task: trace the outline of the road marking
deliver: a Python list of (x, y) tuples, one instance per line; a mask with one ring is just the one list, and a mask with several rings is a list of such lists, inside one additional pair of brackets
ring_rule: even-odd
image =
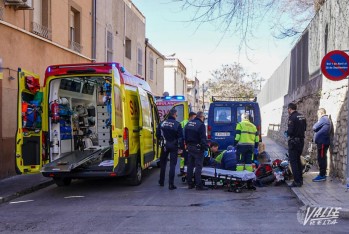
[(26, 201), (22, 201), (10, 202), (10, 204), (24, 203), (35, 201), (33, 200), (24, 200)]
[(63, 197), (67, 199), (74, 198), (82, 198), (86, 196), (69, 196), (67, 197)]

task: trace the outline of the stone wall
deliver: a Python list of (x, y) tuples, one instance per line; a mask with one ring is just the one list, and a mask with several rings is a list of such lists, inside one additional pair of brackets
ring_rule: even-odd
[[(348, 80), (338, 81), (332, 81), (327, 79), (321, 72), (320, 66), (322, 58), (329, 52), (333, 50), (349, 50), (349, 6), (347, 0), (339, 0), (335, 1), (326, 1), (324, 5), (319, 11), (287, 57), (291, 57), (290, 62), (281, 64), (276, 70), (290, 71), (288, 78), (288, 85), (285, 80), (285, 74), (281, 77), (276, 71), (271, 78), (274, 81), (268, 83), (278, 82), (283, 81), (285, 87), (288, 86), (288, 90), (283, 95), (283, 101), (269, 100), (270, 87), (264, 86), (257, 100), (268, 100), (268, 103), (261, 103), (261, 111), (265, 130), (268, 123), (267, 132), (268, 135), (283, 145), (287, 146), (286, 138), (282, 135), (287, 127), (287, 121), (288, 117), (287, 108), (288, 103), (293, 102), (298, 105), (298, 109), (307, 119), (307, 129), (304, 149), (302, 154), (309, 154), (307, 151), (309, 142), (311, 142), (313, 135), (312, 126), (317, 120), (317, 110), (321, 107), (326, 109), (327, 113), (332, 121), (333, 126), (331, 134), (332, 141), (329, 154), (329, 175), (345, 180), (347, 173), (347, 129), (348, 117), (347, 100)], [(312, 152), (312, 157), (316, 160), (316, 152)], [(301, 54), (302, 60), (301, 64), (299, 64), (299, 54)], [(273, 130), (273, 126), (280, 126), (278, 130)], [(292, 55), (296, 51), (297, 56)], [(298, 71), (300, 66), (301, 72)]]

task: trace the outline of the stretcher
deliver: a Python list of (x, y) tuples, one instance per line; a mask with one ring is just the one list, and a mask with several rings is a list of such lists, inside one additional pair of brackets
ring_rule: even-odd
[[(245, 188), (251, 190), (257, 190), (253, 183), (257, 179), (254, 173), (246, 170), (242, 171), (234, 171), (219, 169), (211, 167), (203, 167), (201, 175), (204, 184), (213, 188), (217, 188), (220, 185), (225, 185), (228, 187), (228, 191), (232, 192), (233, 191), (237, 193), (241, 192)], [(185, 167), (183, 172), (187, 173), (187, 167)], [(184, 176), (181, 181), (185, 182), (186, 178)]]

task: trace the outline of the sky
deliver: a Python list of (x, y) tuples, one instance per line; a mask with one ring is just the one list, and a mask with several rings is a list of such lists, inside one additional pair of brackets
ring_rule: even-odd
[(194, 13), (193, 10), (189, 11), (182, 11), (179, 3), (174, 3), (169, 0), (131, 0), (146, 18), (146, 36), (154, 47), (165, 56), (176, 53), (175, 57), (179, 59), (187, 68), (187, 76), (190, 78), (196, 75), (201, 82), (208, 80), (211, 76), (211, 71), (218, 69), (225, 64), (240, 63), (248, 73), (257, 72), (263, 79), (268, 79), (287, 56), (291, 49), (295, 39), (276, 39), (271, 35), (270, 24), (267, 23), (268, 19), (261, 23), (255, 34), (255, 38), (251, 39), (249, 44), (252, 48), (247, 51), (243, 50), (239, 53), (239, 40), (232, 35), (224, 35), (221, 31), (217, 30), (217, 24), (207, 23), (198, 27), (198, 23), (188, 22)]

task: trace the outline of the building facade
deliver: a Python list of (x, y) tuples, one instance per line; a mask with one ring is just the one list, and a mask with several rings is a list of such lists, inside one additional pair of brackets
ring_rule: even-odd
[(177, 58), (167, 58), (165, 59), (164, 70), (164, 91), (168, 92), (170, 96), (175, 95), (183, 95), (187, 100), (187, 85), (186, 68), (181, 61)]
[(149, 43), (148, 39), (146, 39), (145, 43), (146, 47), (145, 54), (146, 54), (145, 79), (149, 84), (154, 95), (158, 96), (162, 96), (164, 91), (164, 63), (165, 57), (159, 51), (155, 49), (153, 45)]
[(92, 62), (92, 25), (92, 1), (76, 0), (72, 1), (34, 0), (19, 4), (10, 1), (2, 0), (0, 3), (0, 30), (1, 34), (0, 53), (0, 58), (2, 61), (2, 66), (3, 78), (0, 83), (0, 178), (15, 174), (14, 167), (14, 160), (15, 138), (17, 123), (17, 72), (19, 67), (23, 69), (31, 71), (40, 75), (42, 83), (45, 70), (48, 65), (55, 64), (88, 62)]

